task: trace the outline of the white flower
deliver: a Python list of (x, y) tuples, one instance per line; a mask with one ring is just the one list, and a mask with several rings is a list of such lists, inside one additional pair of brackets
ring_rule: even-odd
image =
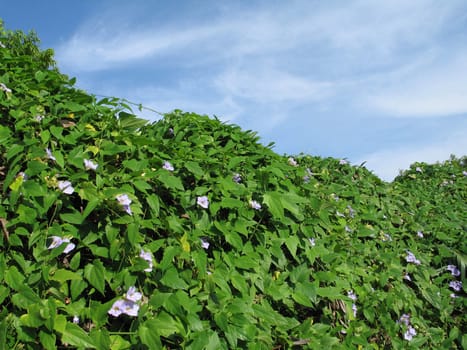
[(403, 277), (403, 279), (410, 281), (412, 281), (412, 280), (409, 274), (407, 273), (405, 273)]
[(41, 122), (44, 118), (44, 116), (42, 115), (37, 115), (34, 119), (36, 120), (34, 121)]
[(152, 254), (149, 252), (145, 252), (145, 251), (141, 249), (139, 257), (143, 259), (148, 262), (149, 266), (149, 267), (143, 270), (146, 272), (151, 272), (153, 267)]
[(254, 200), (250, 200), (249, 203), (250, 207), (256, 210), (260, 210), (261, 208), (261, 204)]
[(74, 187), (73, 189), (72, 185), (70, 181), (58, 181), (58, 188), (64, 193), (70, 195), (74, 192)]
[(164, 161), (163, 168), (169, 171), (174, 171), (174, 167), (172, 166), (170, 162), (166, 161)]
[(3, 90), (5, 92), (10, 93), (13, 91), (7, 87), (4, 83), (0, 83), (0, 90)]
[(0, 48), (6, 48), (6, 47), (1, 41), (0, 44)]
[(237, 173), (233, 175), (232, 180), (236, 183), (240, 183), (242, 180), (241, 175)]
[(315, 239), (313, 238), (308, 238), (308, 240), (311, 246), (314, 247), (316, 244)]
[(97, 170), (98, 164), (93, 162), (92, 160), (84, 159), (84, 165), (87, 171), (88, 170), (94, 170), (95, 172), (96, 168)]
[(56, 159), (52, 154), (51, 150), (48, 148), (45, 149), (47, 157), (47, 158), (51, 160), (56, 161)]
[(73, 318), (73, 321), (72, 322), (76, 324), (79, 324), (80, 319), (79, 318), (76, 314)]
[(200, 238), (202, 248), (203, 248), (207, 250), (209, 248), (210, 244), (207, 240), (201, 238), (201, 240)]
[(420, 167), (416, 167), (415, 171), (416, 169), (416, 172), (420, 172), (421, 174), (422, 170)]
[(424, 236), (423, 232), (422, 231), (418, 231), (417, 234), (417, 235), (419, 238), (423, 238)]
[(198, 197), (197, 198), (197, 204), (203, 208), (207, 209), (209, 205), (209, 201), (207, 197), (208, 196), (200, 196)]
[(298, 164), (294, 158), (293, 157), (289, 157), (288, 160), (288, 164), (292, 166), (297, 167), (298, 165)]

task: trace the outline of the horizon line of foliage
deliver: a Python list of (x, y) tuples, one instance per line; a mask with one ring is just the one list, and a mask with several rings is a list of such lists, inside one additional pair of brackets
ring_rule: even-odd
[[(363, 167), (352, 166), (336, 159), (305, 155), (283, 156), (260, 144), (256, 133), (208, 117), (176, 110), (153, 123), (136, 117), (128, 104), (117, 98), (100, 99), (74, 87), (75, 80), (57, 71), (51, 50), (40, 51), (36, 34), (5, 30), (0, 22), (0, 272), (0, 343), (11, 349), (172, 349), (176, 348), (197, 349), (467, 349), (465, 304), (467, 161), (465, 156), (436, 164), (416, 163), (390, 183), (384, 182)], [(123, 301), (132, 309), (116, 316), (114, 306)]]

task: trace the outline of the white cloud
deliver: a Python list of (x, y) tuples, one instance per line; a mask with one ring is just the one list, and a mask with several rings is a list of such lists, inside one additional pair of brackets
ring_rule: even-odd
[(359, 164), (366, 162), (365, 166), (382, 179), (386, 181), (392, 181), (398, 175), (400, 170), (408, 169), (410, 165), (416, 162), (420, 162), (433, 163), (445, 161), (453, 154), (459, 157), (465, 155), (465, 150), (467, 150), (467, 136), (465, 132), (456, 132), (443, 142), (428, 144), (421, 146), (404, 146), (392, 149), (386, 149), (369, 154), (357, 160), (354, 164)]

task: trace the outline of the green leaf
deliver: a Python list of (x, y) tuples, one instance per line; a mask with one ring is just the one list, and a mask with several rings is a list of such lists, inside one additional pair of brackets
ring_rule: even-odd
[(105, 268), (100, 260), (94, 260), (92, 264), (87, 264), (84, 270), (84, 275), (91, 285), (97, 289), (101, 294), (104, 294), (105, 284), (105, 277), (104, 279)]
[(52, 280), (57, 281), (62, 283), (66, 281), (73, 280), (82, 280), (82, 276), (77, 273), (68, 270), (62, 269), (58, 269), (49, 276), (49, 280)]
[(93, 341), (85, 331), (77, 325), (73, 323), (67, 322), (66, 327), (61, 337), (61, 342), (66, 343), (70, 345), (90, 349), (95, 349), (96, 347)]
[(172, 173), (165, 171), (161, 172), (159, 172), (158, 177), (158, 178), (166, 187), (170, 189), (174, 189), (183, 191), (184, 189), (183, 185), (180, 179), (172, 174)]
[(39, 338), (42, 345), (44, 349), (51, 350), (57, 349), (56, 346), (56, 338), (55, 334), (53, 334), (47, 333), (41, 330), (39, 333)]
[(280, 220), (284, 219), (284, 209), (282, 203), (281, 196), (282, 195), (276, 192), (268, 192), (263, 195), (263, 202), (268, 206), (269, 210), (273, 217)]
[(138, 334), (141, 340), (142, 344), (146, 345), (150, 349), (162, 349), (162, 343), (161, 343), (159, 334), (155, 328), (149, 328), (148, 325), (151, 326), (151, 324), (148, 324), (149, 320), (142, 325), (138, 328)]
[(178, 272), (174, 267), (167, 269), (164, 274), (160, 281), (165, 285), (168, 287), (176, 289), (185, 289), (189, 286), (188, 285), (183, 279), (179, 277)]

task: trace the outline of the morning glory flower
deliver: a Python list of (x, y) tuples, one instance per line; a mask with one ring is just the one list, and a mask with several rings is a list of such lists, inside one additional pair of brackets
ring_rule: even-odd
[(73, 189), (72, 185), (70, 181), (58, 181), (58, 188), (64, 193), (70, 195), (74, 192), (74, 187)]
[(5, 92), (10, 93), (13, 91), (7, 87), (4, 83), (0, 83), (0, 90), (1, 90)]
[(344, 165), (348, 164), (348, 161), (344, 159), (341, 159), (339, 162), (340, 165)]
[(240, 183), (242, 180), (241, 175), (237, 173), (233, 175), (232, 180), (236, 183)]
[(206, 251), (209, 248), (210, 244), (208, 241), (202, 238), (200, 239), (201, 243), (201, 247), (205, 249)]
[(407, 327), (410, 323), (410, 315), (408, 314), (403, 314), (400, 318), (398, 322), (401, 323), (405, 324)]
[(197, 197), (197, 204), (203, 208), (207, 209), (209, 205), (209, 201), (207, 196), (201, 196)]
[(462, 288), (462, 282), (460, 281), (451, 281), (450, 283), (449, 281), (449, 285), (453, 290), (457, 291), (460, 291)]
[(419, 265), (421, 264), (420, 260), (416, 259), (416, 258), (413, 253), (408, 250), (407, 251), (406, 261), (410, 263), (415, 263), (413, 264)]
[(44, 116), (42, 115), (38, 115), (34, 117), (35, 121), (40, 122), (44, 119)]
[(422, 231), (418, 231), (417, 233), (417, 237), (422, 238), (424, 237), (424, 235)]
[(174, 171), (174, 168), (170, 162), (166, 161), (164, 161), (164, 163), (162, 167), (164, 169), (170, 171)]
[(79, 324), (80, 319), (79, 318), (79, 317), (75, 315), (73, 318), (72, 322), (76, 324)]
[(352, 291), (354, 290), (350, 290), (347, 292), (347, 296), (354, 301), (358, 300), (357, 299), (357, 297), (356, 294)]
[(288, 160), (288, 164), (292, 166), (297, 167), (298, 165), (298, 164), (294, 158), (293, 157), (289, 157)]
[(92, 160), (84, 159), (84, 163), (86, 170), (94, 170), (95, 172), (96, 168), (97, 170), (98, 164), (93, 162)]
[(256, 210), (260, 210), (261, 208), (261, 204), (254, 200), (250, 200), (249, 203), (250, 207)]
[(463, 176), (467, 176), (467, 171), (463, 171)]
[(48, 247), (48, 249), (52, 249), (57, 248), (63, 244), (64, 243), (68, 243), (63, 252), (63, 253), (67, 254), (73, 250), (76, 247), (74, 243), (71, 243), (70, 239), (68, 238), (62, 238), (58, 236), (51, 236), (52, 240), (51, 244)]
[(119, 203), (123, 208), (129, 215), (132, 215), (132, 211), (131, 210), (130, 205), (132, 201), (126, 194), (119, 194), (121, 195), (117, 195), (116, 198)]
[(417, 333), (415, 329), (411, 326), (409, 325), (406, 332), (404, 334), (404, 339), (410, 342)]
[(52, 154), (51, 150), (48, 148), (45, 149), (47, 157), (47, 158), (51, 160), (56, 161), (56, 159)]
[(148, 262), (149, 266), (149, 267), (143, 270), (146, 272), (151, 272), (153, 267), (152, 254), (141, 249), (139, 257), (143, 259)]

